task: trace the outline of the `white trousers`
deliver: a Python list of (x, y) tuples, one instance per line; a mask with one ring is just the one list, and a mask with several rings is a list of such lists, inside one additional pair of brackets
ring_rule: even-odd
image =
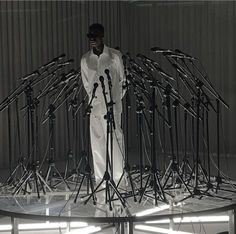
[[(93, 156), (94, 172), (97, 185), (103, 178), (106, 168), (106, 156), (107, 134), (107, 122), (105, 118), (104, 120), (104, 115), (93, 115), (91, 112), (90, 121), (90, 131), (91, 147)], [(116, 184), (122, 175), (124, 163), (124, 141), (123, 132), (121, 128), (121, 114), (116, 114), (114, 117), (115, 121), (115, 125), (116, 129), (113, 129), (113, 179)], [(109, 157), (111, 156), (110, 147), (110, 133), (109, 136)], [(111, 176), (110, 167), (108, 167), (110, 175)]]

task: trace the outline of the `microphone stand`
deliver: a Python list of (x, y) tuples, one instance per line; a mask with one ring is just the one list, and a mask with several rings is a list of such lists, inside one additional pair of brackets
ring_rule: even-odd
[(55, 106), (52, 104), (50, 104), (48, 108), (49, 127), (49, 151), (48, 168), (47, 170), (45, 179), (46, 183), (49, 183), (51, 187), (56, 187), (60, 182), (56, 184), (53, 185), (52, 182), (54, 175), (55, 174), (57, 174), (63, 183), (64, 183), (68, 190), (70, 190), (70, 188), (68, 184), (63, 177), (60, 172), (57, 168), (55, 164), (55, 123), (55, 116), (54, 112), (55, 110)]
[[(94, 86), (91, 99), (85, 111), (85, 116), (87, 116), (87, 153), (83, 149), (83, 155), (78, 165), (79, 167), (81, 164), (83, 159), (85, 161), (85, 165), (83, 175), (76, 195), (74, 201), (74, 203), (76, 203), (79, 195), (85, 178), (87, 179), (87, 196), (89, 192), (89, 185), (90, 187), (93, 200), (93, 204), (96, 205), (96, 199), (92, 177), (92, 172), (90, 164), (90, 160), (89, 156), (91, 155), (90, 148), (90, 118), (92, 106), (92, 103), (95, 97), (96, 90), (98, 86), (98, 84), (94, 82)], [(77, 170), (78, 172), (78, 168), (77, 166)]]
[[(37, 110), (39, 102), (32, 99), (32, 96), (33, 90), (31, 86), (31, 82), (29, 82), (27, 86), (25, 88), (25, 92), (27, 100), (27, 128), (28, 150), (28, 157), (27, 162), (26, 169), (23, 174), (14, 190), (13, 191), (13, 195), (17, 194), (23, 189), (24, 194), (29, 193), (28, 188), (31, 190), (36, 189), (37, 195), (39, 199), (40, 197), (40, 192), (39, 185), (41, 185), (41, 188), (44, 194), (46, 194), (45, 186), (51, 193), (51, 189), (43, 178), (38, 170), (38, 162), (34, 160), (38, 159), (37, 158), (37, 125), (36, 120), (37, 122), (38, 118), (38, 111)], [(36, 121), (33, 120), (35, 116)]]
[[(90, 200), (102, 185), (104, 181), (105, 183), (105, 204), (109, 203), (109, 209), (112, 210), (111, 200), (111, 193), (110, 188), (112, 188), (114, 193), (116, 194), (121, 203), (124, 208), (126, 207), (125, 201), (118, 190), (116, 185), (112, 177), (112, 173), (110, 173), (109, 172), (109, 167), (110, 161), (109, 163), (109, 158), (112, 157), (112, 151), (113, 147), (112, 144), (113, 140), (112, 139), (113, 135), (114, 119), (113, 112), (112, 114), (113, 104), (112, 97), (110, 97), (110, 103), (107, 102), (106, 92), (105, 89), (104, 78), (100, 75), (100, 80), (102, 88), (102, 92), (104, 97), (105, 104), (107, 109), (107, 113), (104, 118), (106, 119), (107, 125), (107, 131), (106, 136), (107, 134), (106, 140), (107, 138), (106, 147), (106, 166), (104, 175), (102, 180), (101, 181), (87, 199), (84, 203), (85, 205)], [(111, 156), (109, 156), (109, 138), (110, 140), (110, 148)], [(113, 168), (111, 167), (110, 166), (110, 171), (112, 172)]]
[[(77, 97), (79, 85), (78, 86), (77, 82), (73, 84), (71, 89), (65, 94), (65, 98), (64, 99), (61, 103), (67, 102), (66, 103), (66, 113), (67, 131), (68, 143), (69, 149), (67, 154), (67, 158), (64, 175), (64, 179), (67, 181), (71, 179), (71, 177), (73, 182), (75, 178), (78, 174), (77, 171), (77, 167), (75, 155), (77, 155), (75, 144), (75, 140), (77, 140), (77, 119), (75, 113), (75, 109), (77, 106)], [(72, 108), (72, 122), (73, 136), (72, 134), (73, 139), (73, 143), (71, 143), (71, 134), (69, 120), (69, 112)], [(72, 99), (69, 102), (68, 99), (73, 95)], [(71, 166), (69, 165), (72, 164)]]
[(187, 145), (188, 133), (187, 135), (188, 130), (187, 125), (188, 127), (188, 118), (187, 111), (185, 108), (184, 113), (184, 156), (182, 160), (182, 162), (180, 166), (180, 171), (183, 179), (186, 181), (187, 177), (187, 176), (188, 171), (190, 175), (190, 172), (191, 174), (192, 168), (189, 162), (189, 156), (187, 154)]
[(129, 86), (130, 86), (128, 82), (128, 73), (126, 63), (126, 56), (122, 56), (123, 60), (125, 76), (125, 84), (126, 92), (125, 103), (126, 111), (125, 120), (126, 130), (125, 149), (125, 164), (123, 170), (123, 172), (118, 182), (117, 187), (119, 188), (120, 183), (124, 177), (126, 175), (131, 187), (131, 196), (133, 196), (134, 200), (135, 203), (137, 200), (135, 193), (133, 181), (131, 174), (131, 168), (129, 162), (129, 155), (128, 151), (129, 145), (129, 111), (131, 107), (129, 91)]
[[(84, 108), (85, 101), (86, 99), (86, 94), (85, 96), (80, 103), (77, 103), (78, 96), (76, 99), (76, 97), (72, 99), (70, 104), (70, 108), (72, 108), (72, 116), (73, 136), (73, 150), (76, 157), (75, 160), (77, 162), (74, 170), (72, 170), (72, 174), (66, 179), (70, 181), (71, 177), (74, 182), (76, 177), (80, 177), (84, 175), (85, 174), (80, 171), (85, 169), (80, 169), (84, 166), (83, 161), (86, 165), (87, 161), (87, 153), (84, 147), (86, 141), (89, 141), (89, 131), (87, 133), (87, 137), (85, 134), (85, 125), (87, 124), (82, 124), (82, 131), (81, 142), (82, 140), (81, 149), (81, 155), (82, 155), (79, 161), (77, 156), (78, 154), (77, 144), (78, 138), (78, 116), (77, 114), (82, 105), (82, 113), (86, 113), (82, 116), (84, 122), (86, 115), (87, 111)], [(87, 193), (89, 193), (89, 183), (87, 183)], [(90, 130), (89, 128), (86, 130)]]
[[(151, 129), (151, 134), (150, 132), (151, 138), (151, 159), (152, 163), (150, 173), (147, 178), (145, 185), (140, 195), (139, 204), (142, 200), (144, 195), (151, 197), (145, 193), (147, 193), (148, 185), (152, 185), (151, 186), (153, 191), (155, 203), (156, 206), (157, 204), (158, 196), (161, 201), (166, 202), (167, 202), (167, 200), (163, 188), (160, 181), (160, 176), (156, 166), (156, 132), (155, 121), (156, 101), (156, 96), (155, 92), (156, 88), (156, 82), (153, 76), (152, 79), (152, 83), (150, 84), (151, 90), (151, 104), (150, 109)], [(150, 180), (150, 184), (149, 183)]]
[(189, 193), (191, 196), (192, 194), (190, 190), (184, 180), (180, 172), (179, 171), (179, 165), (176, 157), (174, 151), (174, 145), (172, 127), (172, 119), (170, 103), (170, 93), (172, 92), (171, 89), (172, 89), (170, 85), (168, 84), (165, 89), (164, 94), (166, 98), (165, 105), (166, 103), (168, 121), (170, 126), (169, 131), (171, 148), (171, 152), (172, 158), (162, 179), (163, 181), (163, 189), (165, 189), (167, 187), (169, 179), (172, 177), (172, 183), (171, 187), (169, 184), (168, 188), (172, 187), (175, 188), (176, 188), (175, 184), (181, 182), (184, 186), (185, 188)]
[(69, 166), (70, 168), (70, 162), (72, 159), (73, 167), (74, 168), (76, 168), (76, 164), (74, 156), (75, 151), (73, 154), (73, 152), (71, 142), (71, 136), (69, 120), (69, 107), (68, 100), (66, 100), (66, 117), (67, 131), (68, 147), (69, 148), (67, 153), (65, 170), (64, 175), (64, 179), (67, 180), (68, 171), (70, 174), (71, 172)]
[[(209, 176), (207, 186), (207, 191), (213, 187), (215, 188), (215, 193), (217, 193), (220, 188), (220, 184), (224, 183), (220, 175), (220, 137), (219, 128), (220, 122), (219, 124), (220, 118), (220, 103), (222, 103), (226, 108), (230, 108), (229, 107), (228, 105), (218, 93), (210, 82), (207, 78), (207, 75), (202, 74), (202, 73), (199, 68), (195, 64), (193, 60), (189, 60), (193, 67), (198, 73), (202, 79), (202, 80), (206, 82), (206, 86), (202, 81), (201, 90), (201, 91), (206, 99), (206, 105), (208, 105), (209, 104), (216, 113), (217, 119), (216, 123), (217, 131), (216, 142), (217, 140), (217, 171), (216, 182), (216, 186), (213, 185), (210, 180), (210, 175), (207, 176)], [(202, 89), (204, 88), (213, 95), (216, 99), (216, 107), (215, 109), (209, 98)], [(188, 70), (191, 74), (191, 72), (185, 61), (186, 60), (182, 60), (185, 66)], [(236, 192), (231, 190), (221, 188), (222, 191)], [(209, 155), (209, 143), (208, 145), (208, 161), (210, 164)], [(208, 171), (210, 171), (210, 165), (208, 165)], [(208, 114), (208, 110), (206, 107), (207, 111), (207, 116)], [(196, 60), (200, 63), (199, 59)], [(208, 141), (209, 142), (209, 138)]]

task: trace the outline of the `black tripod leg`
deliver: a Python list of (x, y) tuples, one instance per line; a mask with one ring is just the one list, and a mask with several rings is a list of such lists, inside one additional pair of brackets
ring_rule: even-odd
[(171, 170), (167, 176), (166, 180), (163, 185), (163, 189), (165, 189), (166, 186), (170, 177), (172, 173), (172, 172)]
[(93, 204), (96, 205), (96, 197), (94, 192), (94, 188), (92, 179), (91, 174), (87, 176), (89, 176), (89, 178), (88, 179), (90, 183), (91, 191), (93, 195)]
[(123, 198), (117, 189), (115, 184), (113, 180), (109, 181), (109, 182), (114, 191), (118, 197), (121, 203), (124, 208), (126, 207), (125, 202)]
[(20, 181), (17, 186), (16, 185), (14, 192), (13, 190), (13, 195), (14, 195), (18, 194), (21, 188), (28, 179), (29, 178), (28, 173), (29, 172), (25, 172), (25, 173), (22, 177)]
[(107, 180), (106, 183), (106, 205), (108, 201), (109, 205), (109, 210), (112, 211), (111, 198), (109, 186), (109, 182)]
[(157, 185), (155, 179), (155, 174), (153, 175), (153, 179), (154, 185), (153, 183), (154, 192), (155, 206), (159, 205), (158, 204), (157, 199)]
[(165, 203), (166, 201), (166, 199), (165, 194), (162, 187), (161, 186), (160, 180), (159, 179), (157, 173), (155, 173), (154, 176), (155, 180), (155, 184), (158, 185), (159, 188), (158, 188), (160, 192), (160, 194), (162, 195), (162, 199)]
[(128, 172), (128, 177), (130, 182), (132, 193), (134, 198), (134, 202), (137, 202), (137, 199), (135, 194), (133, 182), (132, 178), (130, 174), (130, 172)]
[(139, 201), (140, 204), (142, 200), (142, 199), (147, 188), (148, 183), (150, 179), (151, 174), (149, 174), (146, 182), (144, 187), (142, 191), (140, 191), (141, 195)]
[[(187, 184), (188, 186), (193, 176), (195, 170), (196, 164), (197, 163), (195, 163), (190, 174), (189, 178), (187, 182)], [(196, 175), (195, 174), (195, 176), (196, 176)]]
[(81, 181), (81, 182), (76, 195), (74, 201), (75, 204), (77, 201), (78, 196), (83, 183), (85, 176), (84, 174)]
[(104, 180), (103, 178), (99, 184), (98, 184), (93, 193), (91, 193), (89, 197), (85, 200), (84, 204), (86, 205), (87, 203), (91, 198), (92, 196), (93, 198), (94, 194), (96, 194), (97, 191), (104, 181)]
[(190, 190), (185, 182), (182, 177), (180, 173), (178, 172), (180, 171), (176, 171), (176, 172), (178, 176), (178, 177), (184, 186), (190, 194), (191, 196), (192, 194)]
[(39, 199), (40, 197), (40, 193), (39, 189), (38, 180), (36, 173), (37, 172), (33, 172), (34, 177), (33, 175), (35, 182), (36, 189), (38, 197)]
[(40, 175), (37, 175), (43, 191), (44, 196), (45, 194), (46, 196), (46, 192), (43, 181)]
[(63, 182), (70, 191), (70, 188), (68, 184), (62, 176), (58, 169), (54, 166), (54, 168), (57, 173)]
[[(50, 164), (47, 170), (45, 180), (47, 184), (50, 176), (51, 169), (51, 166)], [(51, 185), (51, 179), (50, 181), (50, 187)]]

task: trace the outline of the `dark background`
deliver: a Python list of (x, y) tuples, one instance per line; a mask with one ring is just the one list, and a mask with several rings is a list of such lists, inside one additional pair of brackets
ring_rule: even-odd
[[(133, 56), (140, 52), (158, 61), (165, 66), (163, 60), (150, 52), (150, 48), (154, 46), (172, 49), (177, 48), (200, 59), (206, 70), (211, 81), (216, 89), (230, 106), (229, 110), (222, 107), (220, 139), (221, 162), (223, 170), (234, 176), (233, 164), (236, 152), (235, 135), (236, 126), (235, 121), (236, 103), (235, 80), (236, 68), (235, 64), (236, 34), (236, 2), (231, 1), (92, 1), (0, 1), (0, 101), (4, 99), (9, 93), (17, 87), (19, 83), (18, 79), (31, 72), (60, 54), (65, 53), (67, 58), (74, 58), (74, 64), (70, 67), (79, 68), (81, 55), (89, 49), (86, 33), (88, 27), (91, 23), (98, 22), (103, 24), (106, 30), (105, 37), (106, 44), (112, 47), (119, 46), (122, 52), (129, 52)], [(66, 136), (65, 109), (61, 108), (57, 113), (56, 122), (56, 160), (61, 161), (66, 159), (68, 148), (68, 140)], [(9, 139), (7, 115), (7, 109), (0, 113), (0, 167), (5, 168), (9, 167)], [(12, 141), (11, 154), (14, 166), (19, 156), (19, 148), (17, 140), (16, 115), (14, 102), (11, 107), (11, 127)], [(135, 114), (132, 114), (130, 125), (131, 133), (129, 148), (132, 163), (137, 162), (137, 146)], [(214, 159), (216, 151), (216, 134), (215, 115), (211, 114), (210, 125), (211, 145), (210, 150)], [(48, 127), (46, 123), (41, 127), (39, 141), (40, 148), (39, 159), (43, 157), (47, 141)], [(23, 151), (25, 152), (26, 144), (26, 123), (23, 112), (21, 112), (21, 130)], [(82, 113), (78, 117), (80, 132), (83, 125)], [(82, 141), (80, 136), (78, 140), (77, 148), (80, 153)], [(19, 104), (23, 106), (25, 101), (24, 94), (19, 100)]]

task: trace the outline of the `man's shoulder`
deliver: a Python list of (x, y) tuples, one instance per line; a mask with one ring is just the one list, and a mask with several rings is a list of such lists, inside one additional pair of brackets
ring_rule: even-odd
[(90, 51), (88, 51), (82, 55), (81, 60), (83, 60), (87, 58), (88, 58), (89, 54), (90, 56)]
[(108, 49), (112, 55), (120, 57), (122, 56), (121, 52), (119, 50), (109, 47), (108, 48)]

